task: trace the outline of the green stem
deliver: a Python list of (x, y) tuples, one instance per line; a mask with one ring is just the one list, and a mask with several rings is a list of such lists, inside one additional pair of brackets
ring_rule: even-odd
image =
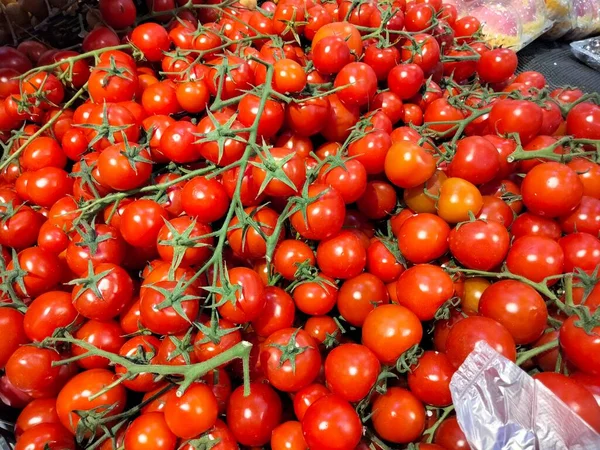
[(558, 347), (559, 343), (558, 339), (549, 342), (545, 344), (538, 347), (533, 348), (520, 354), (516, 360), (516, 364), (520, 366), (525, 362), (538, 355)]
[(426, 442), (428, 443), (432, 443), (435, 436), (437, 430), (441, 424), (449, 415), (449, 414), (455, 410), (455, 407), (453, 405), (443, 408), (442, 413), (434, 424), (428, 429), (423, 434), (428, 436)]

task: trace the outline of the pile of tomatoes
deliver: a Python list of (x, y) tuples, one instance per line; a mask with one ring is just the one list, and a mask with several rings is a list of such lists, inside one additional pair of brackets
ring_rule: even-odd
[(517, 56), (511, 49), (492, 48), (480, 40), (481, 24), (439, 0), (284, 0), (260, 3), (208, 0), (151, 2), (148, 15), (138, 14), (132, 0), (100, 1), (103, 22), (85, 37), (80, 51), (48, 49), (34, 41), (0, 49), (0, 130), (4, 152), (0, 164), (0, 395), (6, 415), (15, 414), (16, 450), (118, 449), (133, 450), (213, 449), (331, 450), (386, 449), (456, 450), (470, 447), (453, 413), (450, 379), (476, 345), (482, 340), (547, 386), (595, 430), (600, 431), (600, 239), (600, 98), (573, 88), (551, 90), (543, 74), (531, 71), (515, 75)]

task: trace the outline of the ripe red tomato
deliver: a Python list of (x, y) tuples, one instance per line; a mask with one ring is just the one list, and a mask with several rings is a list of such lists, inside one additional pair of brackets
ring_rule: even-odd
[(353, 326), (362, 327), (367, 316), (374, 308), (380, 305), (389, 303), (389, 295), (382, 280), (372, 274), (364, 273), (352, 278), (346, 280), (340, 288), (337, 298), (337, 307), (342, 317)]
[(125, 433), (124, 440), (124, 444), (128, 449), (135, 450), (175, 450), (177, 447), (177, 437), (168, 427), (163, 413), (157, 412), (149, 412), (138, 417), (130, 424)]
[(199, 293), (192, 285), (182, 289), (182, 283), (175, 281), (163, 281), (149, 285), (140, 298), (140, 322), (148, 329), (154, 333), (161, 335), (171, 335), (185, 332), (189, 327), (191, 322), (195, 320), (198, 314), (200, 306), (198, 301)]
[(533, 378), (540, 382), (592, 427), (597, 433), (600, 429), (600, 407), (595, 400), (591, 392), (574, 380), (560, 373), (546, 372), (535, 374)]
[(181, 201), (183, 209), (189, 216), (201, 218), (201, 222), (208, 223), (213, 222), (223, 217), (227, 212), (229, 205), (229, 198), (222, 184), (213, 178), (198, 177), (194, 177), (184, 185), (181, 195)]
[(330, 352), (325, 361), (325, 376), (328, 387), (333, 393), (350, 402), (357, 402), (363, 399), (371, 390), (378, 378), (380, 371), (380, 365), (379, 361), (373, 352), (363, 345), (350, 343), (340, 345)]
[(407, 308), (411, 311), (422, 321), (432, 320), (440, 307), (454, 295), (454, 286), (452, 280), (448, 274), (440, 267), (428, 264), (419, 264), (410, 268), (401, 274), (396, 283), (397, 303)]
[(306, 314), (319, 316), (326, 314), (335, 306), (338, 294), (335, 280), (323, 274), (317, 274), (319, 278), (313, 281), (303, 281), (293, 290), (293, 299), (298, 309)]
[(55, 329), (77, 324), (81, 323), (81, 319), (77, 320), (78, 312), (73, 306), (71, 296), (68, 292), (54, 291), (49, 291), (37, 297), (34, 301), (30, 303), (24, 317), (23, 324), (24, 330), (27, 336), (31, 341), (40, 342), (54, 334)]
[(345, 216), (345, 205), (342, 197), (335, 189), (321, 184), (312, 184), (308, 189), (308, 198), (318, 198), (306, 206), (306, 215), (299, 211), (292, 214), (290, 221), (295, 230), (303, 237), (307, 239), (321, 240), (336, 234), (342, 227)]
[[(523, 276), (535, 282), (540, 282), (548, 277), (563, 273), (564, 269), (564, 252), (557, 242), (549, 238), (538, 236), (524, 236), (515, 241), (509, 251), (506, 260), (506, 264), (509, 271), (515, 274)], [(553, 284), (558, 280), (549, 280), (547, 284)]]
[(499, 266), (504, 260), (509, 250), (510, 242), (510, 236), (505, 226), (498, 222), (494, 221), (475, 220), (475, 221), (465, 223), (453, 229), (449, 235), (449, 245), (452, 255), (464, 266), (471, 269), (488, 271)]
[(444, 407), (452, 403), (452, 399), (450, 391), (450, 380), (456, 369), (454, 367), (447, 356), (443, 353), (432, 351), (426, 351), (419, 359), (417, 363), (408, 374), (408, 384), (412, 393), (422, 402), (438, 407)]
[[(490, 113), (489, 120), (489, 127), (501, 135), (507, 135), (511, 133), (517, 133), (523, 145), (528, 144), (539, 132), (543, 123), (543, 116), (541, 107), (530, 101), (522, 100), (501, 99), (493, 103)], [(522, 119), (527, 116), (527, 120)]]
[(541, 216), (552, 217), (563, 216), (573, 211), (580, 203), (584, 192), (583, 185), (576, 172), (567, 166), (556, 162), (547, 162), (536, 166), (527, 173), (521, 186), (521, 192), (525, 206), (533, 213)]
[(358, 445), (362, 435), (362, 425), (358, 415), (350, 403), (335, 394), (329, 394), (315, 401), (306, 411), (302, 420), (302, 430), (309, 448), (318, 448), (324, 450), (338, 450), (354, 448)]
[(517, 345), (530, 344), (539, 338), (545, 329), (548, 316), (546, 305), (540, 294), (533, 288), (519, 281), (513, 280), (501, 280), (486, 288), (481, 297), (479, 304), (479, 314), (495, 320), (506, 327), (514, 339)]
[(366, 251), (357, 235), (351, 231), (341, 231), (341, 232), (329, 238), (322, 240), (318, 245), (316, 254), (318, 266), (325, 275), (333, 278), (346, 279), (354, 277), (362, 272), (366, 263)]
[(507, 329), (501, 324), (495, 320), (486, 317), (476, 316), (470, 316), (459, 321), (452, 326), (448, 335), (446, 345), (446, 353), (453, 365), (457, 368), (460, 366), (475, 347), (478, 342), (485, 342), (496, 351), (512, 361), (516, 360), (516, 351), (515, 342)]
[(560, 329), (559, 336), (561, 348), (568, 360), (576, 366), (580, 371), (597, 376), (600, 372), (600, 362), (594, 350), (600, 345), (600, 341), (598, 338), (598, 327), (592, 328), (589, 333), (577, 324), (578, 317), (575, 315), (568, 318), (563, 324)]
[(249, 396), (244, 395), (244, 387), (241, 386), (234, 390), (230, 398), (226, 414), (230, 429), (236, 440), (243, 445), (250, 446), (261, 446), (266, 444), (270, 441), (272, 432), (281, 422), (282, 412), (282, 403), (278, 395), (269, 385), (258, 383), (251, 383)]
[(171, 390), (167, 397), (164, 409), (164, 419), (168, 427), (177, 437), (185, 439), (191, 439), (203, 433), (213, 427), (216, 423), (218, 412), (218, 406), (217, 401), (209, 386), (203, 383), (195, 383), (186, 389), (182, 396), (178, 396), (176, 390)]
[(448, 249), (448, 238), (450, 234), (450, 228), (446, 222), (436, 215), (427, 213), (420, 213), (408, 218), (401, 226), (398, 235), (398, 246), (402, 255), (410, 262), (416, 264), (428, 263), (440, 257), (446, 253)]
[[(484, 53), (479, 60), (477, 64), (477, 72), (482, 80), (487, 83), (501, 83), (508, 80), (514, 73), (518, 64), (517, 56), (514, 50), (503, 48), (498, 48)], [(518, 76), (523, 78), (522, 74)], [(515, 82), (521, 82), (516, 80), (515, 80)]]
[(133, 31), (131, 35), (131, 41), (143, 54), (146, 59), (152, 62), (159, 61), (163, 58), (163, 53), (169, 49), (171, 43), (167, 31), (161, 26), (158, 24), (149, 22), (137, 26)]
[(423, 335), (423, 330), (422, 325), (418, 317), (406, 307), (395, 304), (390, 304), (377, 307), (368, 314), (363, 325), (362, 332), (362, 343), (372, 351), (383, 364), (395, 364), (396, 360), (406, 351), (420, 342)]
[(266, 339), (260, 351), (260, 360), (261, 366), (270, 384), (282, 392), (295, 392), (311, 384), (318, 375), (321, 368), (321, 356), (316, 344), (310, 335), (302, 329), (287, 328), (275, 332)]
[(217, 303), (224, 302), (218, 309), (222, 317), (234, 323), (243, 323), (251, 321), (257, 318), (261, 313), (265, 305), (266, 300), (264, 297), (264, 285), (259, 275), (253, 270), (243, 267), (236, 267), (229, 270), (226, 278), (217, 280), (217, 287), (222, 289), (222, 293), (218, 293), (216, 296)]
[[(126, 340), (123, 336), (125, 332), (117, 322), (113, 321), (104, 321), (88, 320), (75, 332), (74, 337), (98, 348), (102, 350), (117, 354)], [(77, 360), (77, 364), (85, 369), (108, 368), (109, 360), (103, 357), (97, 356), (90, 356)], [(88, 351), (77, 345), (72, 345), (71, 350), (74, 356), (84, 355)]]
[[(125, 409), (126, 391), (122, 384), (112, 385), (116, 375), (109, 370), (101, 369), (93, 369), (79, 373), (69, 380), (59, 393), (56, 402), (56, 408), (58, 416), (63, 426), (75, 434), (82, 418), (74, 411), (89, 411), (93, 410), (99, 413), (105, 412), (105, 417), (117, 415)], [(84, 436), (89, 437), (101, 432), (100, 426), (96, 429), (90, 429), (84, 430)], [(109, 389), (104, 388), (110, 385)], [(93, 395), (96, 398), (90, 399)]]
[(346, 65), (339, 71), (334, 81), (334, 87), (340, 89), (337, 93), (338, 97), (344, 104), (358, 106), (360, 107), (368, 104), (377, 92), (377, 74), (370, 65), (360, 62), (354, 62)]
[(408, 390), (397, 387), (392, 387), (387, 389), (386, 393), (376, 398), (372, 406), (373, 415), (372, 416), (373, 426), (378, 435), (387, 441), (395, 443), (407, 443), (415, 440), (419, 438), (424, 430), (425, 426), (425, 409), (421, 402)]

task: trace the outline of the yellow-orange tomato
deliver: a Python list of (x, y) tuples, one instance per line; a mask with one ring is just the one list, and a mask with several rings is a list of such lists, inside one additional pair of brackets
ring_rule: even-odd
[[(404, 190), (403, 197), (405, 202), (408, 207), (417, 213), (428, 213), (435, 214), (437, 213), (436, 204), (436, 199), (439, 195), (441, 185), (448, 177), (443, 171), (437, 170), (429, 180), (425, 183), (415, 187)], [(428, 193), (424, 193), (426, 189)]]
[(386, 155), (385, 162), (385, 173), (388, 179), (395, 185), (405, 189), (415, 187), (424, 183), (433, 176), (436, 170), (436, 165), (434, 156), (422, 147), (410, 141), (402, 141), (394, 144), (390, 147)]
[(460, 297), (461, 299), (461, 308), (464, 313), (470, 315), (474, 315), (478, 314), (479, 308), (479, 302), (483, 292), (492, 284), (487, 280), (480, 277), (476, 277), (464, 279), (463, 292)]
[(363, 54), (363, 45), (360, 33), (354, 25), (348, 22), (334, 22), (325, 25), (318, 30), (312, 41), (312, 49), (314, 49), (317, 43), (324, 38), (328, 36), (338, 36), (345, 40), (350, 49), (357, 59)]
[(457, 223), (469, 220), (469, 212), (476, 216), (483, 206), (483, 199), (481, 194), (477, 187), (471, 183), (461, 178), (449, 178), (441, 184), (440, 193), (437, 205), (438, 215), (449, 223)]

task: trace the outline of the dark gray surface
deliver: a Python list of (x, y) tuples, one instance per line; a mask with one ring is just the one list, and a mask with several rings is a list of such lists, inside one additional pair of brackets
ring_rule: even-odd
[(540, 72), (544, 74), (550, 86), (554, 88), (569, 85), (581, 88), (585, 92), (600, 92), (600, 72), (593, 69), (578, 60), (572, 53), (568, 42), (548, 42), (539, 40), (526, 47), (526, 48), (519, 52), (519, 72), (532, 70)]

